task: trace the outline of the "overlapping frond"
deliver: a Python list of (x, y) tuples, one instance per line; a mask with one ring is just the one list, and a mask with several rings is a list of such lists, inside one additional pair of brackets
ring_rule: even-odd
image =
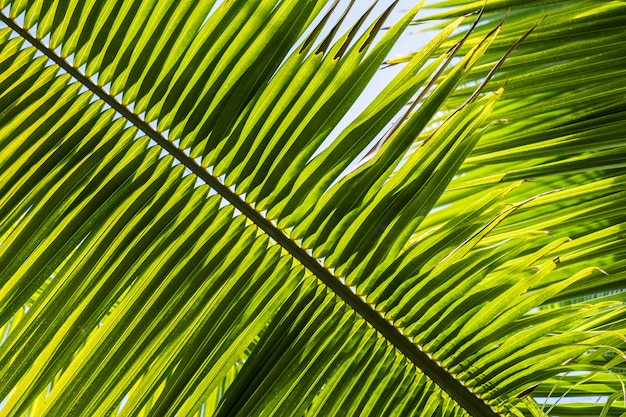
[[(609, 329), (623, 332), (620, 306), (624, 299), (620, 292), (624, 289), (623, 272), (625, 213), (624, 175), (626, 126), (623, 116), (626, 105), (624, 98), (624, 33), (622, 24), (626, 9), (623, 2), (613, 1), (586, 3), (567, 1), (536, 2), (525, 4), (504, 1), (486, 3), (485, 21), (496, 21), (507, 14), (507, 22), (491, 48), (467, 79), (478, 83), (501, 53), (531, 25), (541, 20), (540, 25), (517, 49), (491, 81), (493, 90), (506, 81), (505, 91), (488, 120), (489, 127), (450, 185), (448, 194), (440, 200), (441, 209), (423, 224), (423, 230), (436, 230), (450, 218), (456, 217), (455, 204), (467, 204), (501, 184), (526, 181), (509, 194), (521, 200), (540, 195), (521, 207), (480, 243), (486, 247), (505, 240), (542, 231), (560, 239), (570, 238), (556, 251), (558, 267), (538, 283), (538, 288), (546, 288), (588, 270), (591, 276), (564, 289), (544, 302), (544, 307), (555, 314), (585, 303), (589, 306), (612, 305), (617, 309), (604, 320), (595, 321), (583, 328)], [(580, 410), (599, 415), (619, 408), (617, 399), (623, 400), (623, 389), (608, 390), (600, 383), (594, 395), (590, 395), (589, 380), (596, 378), (621, 381), (621, 352), (599, 348), (597, 353), (587, 352), (594, 359), (582, 361), (614, 368), (606, 378), (590, 371), (581, 371), (578, 377), (580, 385), (572, 384), (566, 389), (561, 388), (560, 381), (575, 376), (555, 378), (545, 386), (539, 385), (538, 402), (547, 402), (543, 409), (558, 415), (579, 415)], [(439, 5), (453, 8), (431, 18), (436, 19), (469, 11), (479, 4), (451, 1)], [(479, 43), (481, 32), (486, 33), (490, 26), (487, 22), (483, 28), (478, 28), (466, 44)], [(458, 90), (459, 97), (448, 102), (451, 109), (463, 99), (462, 90)], [(550, 406), (562, 396), (566, 397), (555, 407)], [(575, 401), (587, 402), (587, 405), (568, 405)], [(535, 250), (542, 244), (538, 241), (528, 249)], [(603, 405), (610, 398), (611, 407)], [(467, 92), (472, 88), (468, 81)]]
[[(393, 7), (370, 9), (353, 24), (348, 21), (351, 4), (322, 1), (93, 1), (0, 0), (4, 28), (0, 30), (0, 321), (0, 415), (243, 415), (571, 415), (584, 408), (619, 412), (623, 335), (624, 217), (624, 76), (620, 21), (626, 14), (623, 2), (602, 2), (581, 8), (566, 0), (512, 7), (506, 24), (498, 23), (509, 4), (488, 2), (480, 23), (469, 13), (483, 7), (473, 3), (438, 16), (451, 19), (354, 120), (338, 134), (331, 134), (419, 11), (419, 4), (379, 36)], [(587, 396), (606, 397), (605, 405), (537, 405), (554, 396)], [(543, 14), (546, 20), (524, 40)], [(525, 40), (509, 58), (510, 46)]]

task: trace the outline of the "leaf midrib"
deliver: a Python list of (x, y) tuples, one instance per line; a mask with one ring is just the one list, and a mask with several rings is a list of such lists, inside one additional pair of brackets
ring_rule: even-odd
[(433, 358), (422, 350), (369, 304), (363, 300), (295, 242), (229, 188), (147, 123), (73, 66), (56, 54), (26, 30), (0, 12), (0, 20), (101, 99), (164, 149), (172, 156), (218, 193), (311, 272), (375, 329), (381, 335), (471, 415), (475, 416), (496, 417), (500, 416), (481, 398), (473, 393), (463, 382), (458, 380)]

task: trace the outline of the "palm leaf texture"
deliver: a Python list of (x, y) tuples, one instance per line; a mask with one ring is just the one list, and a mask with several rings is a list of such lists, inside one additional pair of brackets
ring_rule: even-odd
[[(626, 186), (626, 4), (622, 1), (442, 1), (430, 12), (417, 4), (396, 22), (387, 22), (396, 3), (352, 15), (353, 2), (274, 0), (191, 1), (155, 0), (0, 0), (0, 416), (347, 416), (529, 416), (624, 415), (625, 256)], [(400, 70), (347, 126), (341, 121), (383, 64)], [(438, 28), (428, 44), (411, 55), (389, 58), (390, 50), (405, 31)]]

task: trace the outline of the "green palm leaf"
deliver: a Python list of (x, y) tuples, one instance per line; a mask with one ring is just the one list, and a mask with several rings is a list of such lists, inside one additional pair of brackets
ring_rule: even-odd
[[(352, 2), (304, 1), (0, 0), (0, 416), (178, 416), (369, 415), (378, 416), (619, 415), (623, 413), (624, 284), (625, 128), (623, 2), (501, 1), (478, 2), (442, 1), (430, 15), (418, 4), (387, 28), (393, 7), (374, 6), (354, 18)], [(408, 28), (436, 20), (443, 23), (427, 45), (410, 55), (389, 60), (390, 50)], [(384, 63), (403, 67), (346, 127), (336, 128)]]

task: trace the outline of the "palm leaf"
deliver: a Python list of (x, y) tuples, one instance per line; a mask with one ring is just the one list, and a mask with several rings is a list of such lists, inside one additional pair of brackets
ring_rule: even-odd
[[(352, 21), (353, 2), (236, 0), (231, 2), (0, 0), (0, 249), (0, 415), (220, 415), (565, 415), (622, 413), (624, 247), (624, 138), (623, 1), (577, 4), (572, 1), (488, 2), (477, 20), (480, 4), (446, 1), (437, 15), (418, 14), (419, 3), (380, 34), (397, 2), (386, 8), (374, 6)], [(385, 62), (405, 64), (392, 81), (338, 134), (334, 132), (410, 24), (434, 19), (446, 21), (429, 43), (417, 53)]]

